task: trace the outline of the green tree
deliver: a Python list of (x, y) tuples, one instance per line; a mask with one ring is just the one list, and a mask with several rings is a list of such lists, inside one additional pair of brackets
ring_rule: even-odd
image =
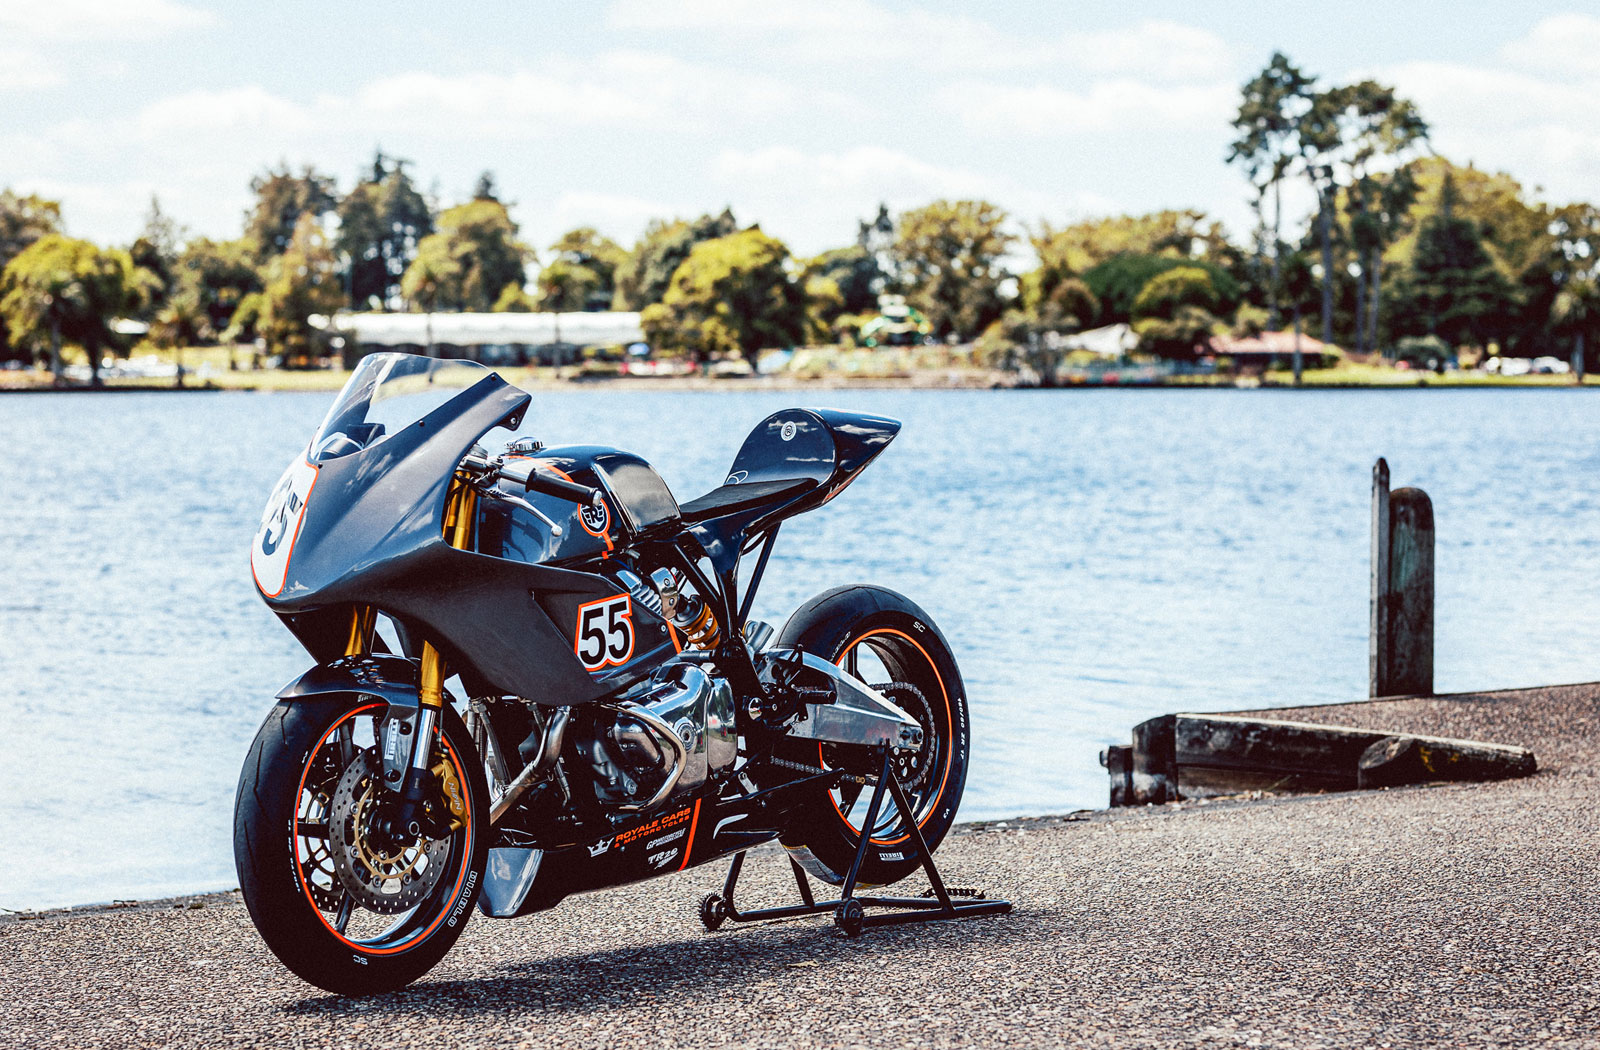
[[(1258, 267), (1268, 271), (1264, 278), (1270, 326), (1278, 326), (1282, 212), (1282, 186), (1300, 152), (1297, 139), (1299, 119), (1309, 106), (1309, 97), (1314, 78), (1308, 77), (1280, 52), (1275, 52), (1264, 69), (1242, 87), (1240, 108), (1231, 124), (1237, 134), (1226, 160), (1243, 167), (1255, 192), (1251, 205), (1257, 216), (1256, 249)], [(1268, 196), (1271, 200), (1271, 215), (1268, 219)]]
[(964, 339), (974, 338), (1003, 314), (1006, 304), (1001, 288), (1008, 277), (1003, 258), (1015, 240), (1005, 229), (1009, 216), (997, 206), (984, 201), (939, 201), (901, 215), (893, 251), (898, 276), (910, 303), (924, 312), (941, 338), (953, 334)]
[(174, 263), (173, 296), (190, 298), (206, 315), (207, 323), (201, 330), (225, 334), (243, 299), (262, 290), (261, 275), (254, 264), (252, 246), (247, 240), (217, 241), (198, 237), (187, 242)]
[(1232, 315), (1242, 300), (1243, 291), (1238, 281), (1220, 267), (1212, 263), (1146, 255), (1119, 255), (1100, 263), (1082, 274), (1082, 279), (1101, 304), (1095, 323), (1101, 325), (1132, 322), (1135, 312), (1135, 300), (1150, 280), (1159, 274), (1178, 268), (1199, 268), (1207, 274), (1211, 285), (1218, 297), (1218, 312)]
[(616, 269), (615, 308), (636, 311), (663, 300), (677, 269), (687, 259), (696, 244), (733, 234), (739, 228), (730, 208), (717, 215), (704, 215), (692, 222), (682, 220), (652, 221), (628, 258)]
[(663, 301), (646, 308), (641, 318), (649, 341), (658, 348), (686, 350), (701, 362), (716, 354), (741, 354), (749, 359), (759, 348), (792, 345), (802, 338), (806, 315), (805, 293), (790, 269), (790, 255), (784, 244), (755, 227), (697, 244), (675, 273)]
[(490, 311), (508, 283), (521, 287), (525, 279), (525, 266), (533, 253), (517, 239), (518, 229), (503, 203), (490, 199), (477, 199), (444, 211), (438, 219), (438, 231), (424, 238), (418, 245), (417, 254), (402, 279), (402, 293), (413, 305), (430, 313), (440, 310)]
[(151, 292), (140, 315), (146, 320), (152, 320), (176, 289), (176, 263), (186, 234), (183, 228), (162, 210), (158, 199), (153, 194), (142, 231), (129, 248), (129, 253), (135, 266), (146, 273), (144, 282)]
[(286, 165), (253, 178), (249, 186), (256, 199), (247, 215), (244, 236), (252, 243), (255, 260), (263, 266), (285, 251), (294, 237), (301, 216), (308, 213), (319, 220), (336, 210), (336, 185), (332, 177), (323, 175), (308, 165), (296, 176)]
[(100, 385), (99, 369), (104, 350), (117, 348), (118, 340), (110, 326), (112, 320), (138, 309), (145, 291), (127, 251), (102, 249), (89, 242), (51, 233), (35, 241), (10, 261), (0, 276), (0, 315), (18, 343), (46, 356), (57, 384), (63, 381), (62, 346), (72, 342), (86, 351), (93, 385)]
[(1195, 266), (1180, 266), (1154, 275), (1140, 291), (1132, 306), (1133, 325), (1145, 349), (1165, 357), (1180, 358), (1192, 356), (1201, 345), (1221, 325), (1217, 316), (1221, 298), (1206, 269)]
[(1390, 246), (1407, 232), (1411, 223), (1411, 207), (1419, 191), (1412, 166), (1405, 166), (1390, 172), (1362, 174), (1349, 189), (1351, 245), (1360, 260), (1361, 273), (1358, 277), (1358, 291), (1365, 289), (1365, 295), (1358, 295), (1356, 310), (1357, 351), (1362, 352), (1377, 350), (1382, 297), (1382, 273), (1385, 253)]
[(387, 309), (398, 304), (400, 278), (416, 255), (421, 240), (433, 232), (433, 214), (427, 201), (417, 189), (406, 170), (407, 160), (385, 156), (380, 150), (375, 156), (370, 174), (360, 182), (339, 202), (340, 225), (335, 248), (345, 260), (347, 286), (351, 307)]
[[(461, 282), (463, 267), (455, 255), (449, 238), (436, 234), (424, 239), (415, 258), (406, 270), (401, 283), (402, 294), (412, 307), (426, 314), (426, 354), (433, 357), (434, 351), (431, 322), (432, 315), (444, 304), (456, 301)], [(499, 306), (505, 298), (505, 289), (514, 287), (520, 292), (520, 284), (508, 283), (494, 304)]]
[[(21, 196), (7, 189), (0, 192), (0, 272), (4, 271), (6, 265), (32, 243), (49, 234), (61, 231), (60, 203), (33, 195)], [(13, 356), (12, 344), (4, 321), (0, 319), (0, 359)]]
[(606, 310), (614, 299), (617, 269), (627, 261), (628, 253), (613, 241), (588, 226), (564, 233), (549, 249), (554, 255), (537, 280), (541, 309), (552, 311)]
[(889, 279), (870, 249), (858, 243), (847, 248), (833, 248), (805, 261), (805, 282), (826, 282), (833, 289), (828, 298), (838, 297), (837, 307), (828, 307), (832, 315), (825, 320), (833, 321), (838, 314), (867, 314), (877, 311), (879, 296)]
[(265, 304), (259, 327), (271, 351), (282, 355), (286, 364), (302, 362), (314, 357), (315, 330), (310, 320), (313, 315), (331, 316), (343, 303), (336, 258), (317, 219), (310, 212), (302, 214), (287, 248), (270, 264), (264, 290)]
[(1419, 229), (1413, 257), (1404, 285), (1405, 310), (1422, 330), (1411, 334), (1434, 334), (1454, 345), (1483, 346), (1512, 327), (1515, 305), (1514, 290), (1485, 247), (1479, 226), (1470, 219), (1454, 213), (1454, 191), (1447, 178), (1439, 212), (1424, 219)]

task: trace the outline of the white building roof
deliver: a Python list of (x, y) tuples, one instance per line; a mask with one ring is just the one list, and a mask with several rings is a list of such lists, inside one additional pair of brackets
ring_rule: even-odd
[(1138, 346), (1139, 338), (1128, 324), (1116, 324), (1085, 331), (1063, 337), (1062, 343), (1069, 349), (1089, 351), (1102, 356), (1113, 357), (1123, 355)]
[[(463, 346), (518, 344), (537, 347), (559, 343), (584, 346), (626, 344), (643, 341), (644, 335), (637, 312), (574, 312), (570, 313), (520, 312), (488, 313), (436, 313), (431, 315), (432, 342), (438, 344)], [(342, 313), (333, 318), (333, 327), (361, 345), (427, 345), (430, 316), (419, 313)]]

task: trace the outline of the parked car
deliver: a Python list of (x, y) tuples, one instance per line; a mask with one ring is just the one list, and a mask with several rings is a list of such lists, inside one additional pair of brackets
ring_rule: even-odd
[(1536, 374), (1568, 374), (1571, 370), (1570, 364), (1556, 357), (1550, 356), (1542, 356), (1532, 360), (1532, 371)]

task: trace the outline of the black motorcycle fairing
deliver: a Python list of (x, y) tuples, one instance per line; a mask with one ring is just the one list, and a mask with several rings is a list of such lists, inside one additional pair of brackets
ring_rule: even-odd
[[(582, 604), (619, 596), (618, 586), (604, 576), (510, 561), (451, 547), (443, 538), (443, 506), (456, 465), (479, 438), (496, 425), (515, 425), (532, 398), (492, 373), (416, 422), (374, 446), (322, 461), (291, 553), (282, 590), (264, 599), (280, 615), (310, 613), (330, 606), (373, 605), (408, 622), (441, 649), (451, 666), (505, 694), (526, 696), (548, 704), (575, 704), (598, 699), (625, 682), (598, 681), (587, 672), (574, 651), (573, 636)], [(645, 610), (635, 616), (634, 627), (667, 637), (666, 627)], [(640, 652), (659, 647), (660, 641), (641, 638)], [(555, 625), (570, 620), (568, 631)]]
[(899, 420), (833, 409), (788, 409), (770, 415), (752, 431), (741, 447), (722, 486), (682, 505), (681, 513), (719, 573), (728, 572), (736, 562), (745, 537), (795, 515), (821, 506), (840, 493), (893, 439), (901, 428)]

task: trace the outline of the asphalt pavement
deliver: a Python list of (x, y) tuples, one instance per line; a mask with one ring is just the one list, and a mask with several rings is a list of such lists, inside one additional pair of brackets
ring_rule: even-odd
[[(721, 884), (722, 865), (571, 900), (550, 913), (505, 923), (475, 918), (450, 956), (408, 991), (365, 1000), (338, 999), (302, 983), (279, 965), (256, 936), (236, 894), (0, 921), (0, 1046), (233, 1047), (1061, 1047), (1600, 1047), (1600, 685), (1296, 710), (1287, 717), (1525, 744), (1538, 752), (1542, 772), (1527, 780), (1284, 798), (1224, 800), (961, 826), (938, 853), (947, 880), (1013, 898), (1017, 910), (1006, 916), (876, 930), (845, 940), (824, 917), (702, 932), (694, 909), (699, 896)], [(746, 863), (742, 903), (786, 899), (793, 888), (781, 852), (767, 848)]]

